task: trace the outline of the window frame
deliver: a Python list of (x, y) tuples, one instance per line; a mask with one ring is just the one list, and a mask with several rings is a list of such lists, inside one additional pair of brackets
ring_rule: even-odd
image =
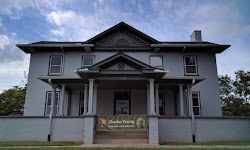
[[(63, 69), (62, 71), (63, 65), (63, 55), (51, 55), (50, 57), (49, 64), (49, 68), (48, 75), (62, 75)], [(52, 59), (54, 57), (60, 57), (61, 59), (61, 65), (51, 65)], [(51, 73), (51, 67), (54, 66), (60, 66), (60, 73)]]
[[(84, 95), (84, 91), (80, 91), (80, 95), (79, 106), (79, 116), (83, 115), (84, 114), (84, 110), (85, 100), (84, 100), (84, 104), (82, 105), (81, 101), (82, 103), (82, 99), (84, 99)], [(83, 112), (81, 112), (81, 108), (83, 107)]]
[[(195, 110), (193, 109), (198, 107), (199, 109), (199, 115), (195, 115), (195, 113), (194, 116), (201, 116), (202, 112), (201, 114), (201, 103), (200, 96), (200, 92), (196, 91), (192, 91), (192, 110)], [(198, 102), (198, 106), (194, 106), (193, 101), (193, 94), (197, 94)], [(194, 113), (194, 111), (192, 112)]]
[[(83, 55), (82, 58), (82, 65), (81, 63), (82, 68), (91, 66), (95, 64), (95, 55)], [(84, 57), (93, 57), (93, 64), (91, 65), (84, 65)]]
[(163, 69), (164, 67), (163, 63), (164, 65), (163, 60), (163, 56), (161, 55), (150, 55), (149, 58), (149, 65), (152, 66), (151, 59), (151, 57), (160, 57), (162, 61), (162, 66), (160, 67), (154, 67), (153, 65), (154, 68)]
[[(186, 76), (190, 75), (193, 75), (198, 76), (198, 63), (197, 56), (195, 55), (187, 55), (183, 56), (184, 71), (184, 75), (188, 75)], [(188, 57), (194, 57), (195, 59), (195, 65), (187, 65), (185, 59), (186, 58)], [(195, 68), (196, 72), (194, 73), (187, 73), (187, 68), (186, 70), (187, 66), (195, 66)]]
[[(165, 103), (166, 105), (165, 100), (165, 92), (163, 91), (159, 91), (159, 102), (158, 100), (159, 106), (159, 115), (162, 116), (165, 116), (166, 113), (165, 108), (166, 107)], [(162, 94), (163, 106), (162, 105), (163, 109), (163, 114), (161, 115), (160, 112), (160, 102), (159, 104), (160, 98), (160, 94)]]
[[(47, 106), (48, 100), (48, 94), (51, 93), (52, 95), (52, 91), (46, 91), (45, 107), (44, 112), (44, 116), (49, 116), (50, 114), (51, 113), (47, 114), (48, 104)], [(60, 99), (60, 91), (56, 91), (56, 94), (58, 94), (58, 100), (57, 105), (55, 105), (57, 108), (57, 110), (56, 115), (54, 111), (54, 116), (57, 116), (59, 111), (58, 111)], [(52, 104), (52, 96), (51, 98), (51, 102)], [(50, 106), (50, 112), (51, 110), (51, 105)]]

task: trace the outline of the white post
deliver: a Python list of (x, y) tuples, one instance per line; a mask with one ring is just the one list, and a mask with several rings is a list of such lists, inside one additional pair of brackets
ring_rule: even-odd
[(190, 86), (188, 86), (188, 95), (189, 109), (189, 116), (192, 116), (193, 109), (192, 96), (192, 87)]
[(59, 116), (63, 116), (64, 105), (65, 95), (65, 85), (64, 84), (60, 86), (62, 86), (61, 94), (60, 98), (61, 97), (59, 104)]
[(156, 115), (159, 115), (159, 84), (155, 84), (155, 100), (156, 106), (155, 104), (156, 108)]
[(56, 98), (56, 86), (52, 85), (51, 84), (52, 88), (52, 95), (51, 104), (51, 108), (49, 118), (49, 126), (48, 141), (52, 140), (51, 139), (51, 135), (52, 125), (52, 119), (54, 111), (54, 107)]
[(154, 79), (149, 79), (150, 85), (150, 115), (156, 115), (155, 110), (154, 94)]
[(183, 101), (183, 84), (179, 84), (179, 98), (180, 104), (179, 102), (180, 108), (180, 116), (184, 116), (184, 112)]
[(146, 84), (147, 92), (147, 113), (149, 116), (150, 112), (150, 93), (149, 84)]
[(84, 88), (85, 86), (84, 91), (84, 114), (82, 115), (86, 115), (87, 113), (88, 97), (87, 98), (88, 94), (88, 84), (84, 84)]
[(89, 79), (89, 96), (88, 101), (89, 99), (88, 106), (88, 113), (86, 114), (91, 115), (93, 115), (93, 85), (94, 79)]
[(93, 114), (96, 115), (97, 103), (97, 86), (99, 85), (95, 84), (94, 85), (94, 90), (93, 103)]

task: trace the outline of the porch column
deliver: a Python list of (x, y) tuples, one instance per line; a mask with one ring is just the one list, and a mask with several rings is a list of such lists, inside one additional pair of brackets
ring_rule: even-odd
[(189, 85), (187, 89), (188, 89), (187, 93), (188, 91), (187, 96), (189, 109), (188, 113), (189, 111), (189, 116), (192, 116), (193, 108), (192, 95), (192, 87)]
[(63, 116), (64, 114), (63, 113), (64, 107), (65, 93), (65, 84), (60, 85), (62, 86), (61, 94), (60, 98), (61, 97), (59, 104), (59, 116)]
[(95, 84), (94, 85), (94, 89), (93, 102), (93, 114), (96, 115), (97, 103), (97, 86), (99, 85)]
[(150, 112), (150, 93), (149, 84), (146, 84), (147, 92), (147, 113), (149, 116)]
[(179, 98), (180, 104), (179, 102), (180, 107), (179, 105), (180, 109), (180, 116), (184, 116), (184, 112), (183, 101), (183, 84), (179, 84)]
[(159, 90), (158, 90), (159, 88), (159, 84), (155, 84), (155, 101), (156, 111), (156, 115), (159, 115)]
[(149, 79), (150, 85), (150, 115), (156, 115), (155, 111), (155, 107), (154, 94), (154, 79)]
[(84, 84), (84, 114), (82, 115), (87, 115), (87, 110), (88, 100), (88, 96), (87, 98), (88, 94), (88, 84)]
[(89, 91), (88, 106), (88, 113), (86, 114), (90, 115), (93, 115), (93, 85), (94, 79), (89, 79)]

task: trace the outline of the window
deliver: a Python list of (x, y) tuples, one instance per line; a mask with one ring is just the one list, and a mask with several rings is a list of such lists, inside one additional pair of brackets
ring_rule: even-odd
[(194, 116), (195, 115), (201, 115), (200, 108), (200, 103), (199, 92), (193, 92), (192, 95), (193, 109)]
[(150, 65), (156, 68), (162, 69), (163, 67), (163, 61), (162, 56), (150, 56)]
[(165, 115), (165, 107), (164, 94), (163, 92), (159, 92), (159, 115)]
[(185, 75), (196, 75), (198, 74), (197, 69), (197, 60), (196, 56), (184, 56), (185, 73)]
[(50, 59), (49, 74), (52, 75), (61, 75), (62, 73), (62, 56), (51, 56)]
[[(50, 90), (48, 93), (47, 91), (46, 100), (46, 105), (45, 112), (45, 116), (48, 116), (50, 114), (52, 101), (52, 93)], [(56, 92), (56, 98), (54, 110), (54, 115), (57, 115), (58, 113), (58, 108), (59, 96), (59, 92)]]
[(94, 63), (94, 56), (83, 56), (82, 65), (82, 67), (92, 66)]
[(80, 92), (80, 113), (79, 111), (80, 115), (83, 115), (84, 111), (84, 92)]

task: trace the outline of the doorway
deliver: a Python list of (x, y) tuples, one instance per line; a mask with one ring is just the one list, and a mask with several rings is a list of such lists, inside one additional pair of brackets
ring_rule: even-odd
[(114, 114), (117, 115), (130, 115), (131, 113), (130, 101), (131, 97), (131, 93), (128, 91), (115, 91), (114, 94), (114, 103), (115, 105), (114, 110)]

